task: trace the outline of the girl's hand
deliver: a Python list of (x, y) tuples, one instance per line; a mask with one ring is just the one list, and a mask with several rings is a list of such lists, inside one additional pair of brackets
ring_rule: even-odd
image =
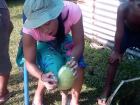
[(78, 76), (78, 64), (75, 60), (73, 56), (71, 59), (71, 60), (66, 63), (66, 65), (70, 65), (72, 67), (71, 71), (76, 71), (72, 74), (76, 77)]
[[(48, 90), (52, 90), (56, 88), (57, 84), (58, 81), (54, 79), (48, 77), (52, 76), (50, 75), (54, 76), (55, 75), (51, 72), (44, 74), (42, 74), (41, 79), (43, 83)], [(52, 84), (49, 83), (54, 83)]]

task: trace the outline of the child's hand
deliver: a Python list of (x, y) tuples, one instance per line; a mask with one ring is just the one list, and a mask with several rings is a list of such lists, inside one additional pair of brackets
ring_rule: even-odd
[[(41, 79), (46, 88), (49, 90), (56, 89), (54, 88), (58, 85), (57, 84), (58, 81), (54, 79), (48, 77), (55, 74), (51, 73), (53, 72), (48, 72), (50, 73), (43, 74), (41, 77)], [(50, 84), (50, 83), (54, 83), (55, 84)]]
[(66, 65), (70, 65), (72, 67), (71, 71), (76, 71), (72, 74), (76, 77), (78, 76), (78, 64), (74, 59), (73, 57), (72, 60), (68, 61), (66, 64)]
[(109, 62), (112, 63), (116, 60), (118, 59), (120, 64), (121, 60), (121, 54), (117, 53), (118, 52), (113, 51), (111, 55), (109, 57)]

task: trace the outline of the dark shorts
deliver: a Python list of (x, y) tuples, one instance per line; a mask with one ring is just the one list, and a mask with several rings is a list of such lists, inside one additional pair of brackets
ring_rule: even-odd
[(123, 54), (126, 50), (127, 48), (136, 47), (140, 49), (140, 31), (132, 31), (125, 23), (124, 26), (124, 33), (121, 44), (120, 49), (120, 53)]
[(9, 49), (9, 41), (10, 35), (13, 29), (13, 25), (11, 21), (10, 20), (9, 12), (8, 9), (4, 9), (0, 8), (0, 76), (3, 75), (4, 75), (10, 72), (12, 68), (9, 55), (8, 51)]

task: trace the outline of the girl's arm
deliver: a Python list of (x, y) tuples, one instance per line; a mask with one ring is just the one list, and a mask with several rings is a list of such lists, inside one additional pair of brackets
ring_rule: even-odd
[(30, 35), (26, 35), (28, 34), (23, 33), (23, 50), (25, 61), (26, 67), (29, 73), (35, 77), (39, 79), (41, 79), (41, 74), (43, 73), (38, 67), (36, 64), (36, 58), (37, 44), (36, 40)]
[(51, 84), (48, 83), (50, 82), (54, 82), (56, 83), (57, 81), (48, 77), (51, 75), (55, 75), (51, 72), (44, 74), (43, 73), (38, 67), (36, 63), (36, 58), (37, 44), (36, 40), (31, 36), (27, 34), (23, 33), (23, 50), (25, 61), (26, 67), (29, 73), (35, 77), (41, 80), (42, 80), (43, 84), (50, 90), (55, 88), (56, 86), (56, 84), (51, 85)]
[(82, 16), (81, 16), (78, 22), (72, 26), (71, 31), (72, 29), (72, 35), (74, 43), (74, 46), (72, 50), (72, 55), (71, 56), (76, 58), (74, 59), (78, 62), (80, 58), (83, 54), (84, 50), (84, 44), (85, 46), (84, 39), (84, 34), (82, 20)]

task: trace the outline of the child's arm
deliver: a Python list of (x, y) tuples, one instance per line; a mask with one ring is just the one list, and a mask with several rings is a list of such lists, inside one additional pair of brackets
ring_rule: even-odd
[(27, 34), (23, 33), (23, 51), (25, 59), (26, 67), (29, 72), (34, 76), (39, 79), (40, 79), (40, 77), (43, 72), (41, 72), (41, 69), (40, 71), (36, 64), (36, 58), (37, 44), (36, 40), (31, 36)]
[(83, 54), (84, 48), (84, 34), (82, 20), (82, 15), (81, 17), (77, 23), (73, 25), (71, 29), (72, 31), (72, 35), (74, 43), (74, 46), (72, 50), (72, 55), (70, 55), (76, 58), (74, 59), (78, 62), (80, 58)]
[[(56, 84), (52, 85), (51, 85), (47, 82), (57, 82), (54, 80), (49, 78), (50, 73), (43, 74), (43, 73), (38, 67), (36, 63), (36, 58), (37, 44), (36, 40), (30, 35), (23, 33), (23, 50), (25, 61), (26, 67), (29, 73), (35, 77), (41, 80), (42, 80), (43, 84), (47, 87), (49, 88), (47, 89), (52, 89), (56, 87)], [(52, 72), (51, 74), (53, 74)]]
[(78, 22), (72, 26), (71, 31), (72, 29), (72, 35), (74, 44), (74, 48), (73, 46), (71, 56), (74, 57), (74, 60), (71, 61), (73, 62), (69, 61), (65, 64), (70, 65), (71, 65), (72, 69), (72, 72), (74, 70), (76, 71), (72, 74), (77, 77), (78, 75), (78, 71), (77, 73), (78, 67), (78, 63), (77, 63), (82, 55), (83, 55), (84, 49), (84, 43), (85, 45), (84, 40), (84, 34), (82, 20), (82, 16), (81, 16)]
[(109, 58), (109, 62), (113, 63), (115, 60), (119, 59), (119, 62), (121, 62), (121, 60), (120, 47), (122, 39), (124, 32), (124, 27), (125, 15), (126, 13), (124, 9), (123, 5), (120, 5), (117, 12), (117, 20), (116, 24), (117, 22), (117, 27), (115, 35), (115, 39), (114, 50), (112, 54), (111, 54)]
[(115, 36), (115, 42), (114, 51), (118, 53), (120, 53), (120, 46), (124, 32), (124, 27), (125, 15), (124, 10), (122, 6), (119, 6), (117, 13), (117, 28)]

